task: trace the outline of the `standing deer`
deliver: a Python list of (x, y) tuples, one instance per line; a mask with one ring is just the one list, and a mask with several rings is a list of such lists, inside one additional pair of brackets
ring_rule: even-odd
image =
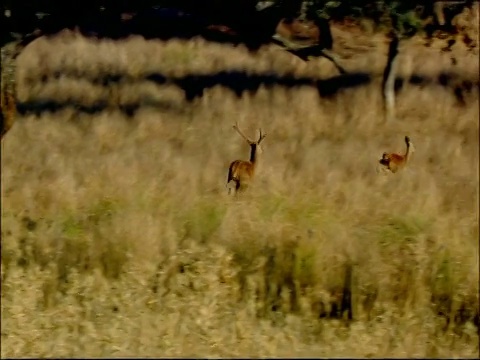
[(389, 170), (393, 173), (395, 173), (402, 168), (406, 166), (412, 154), (415, 150), (413, 144), (408, 136), (405, 136), (406, 150), (405, 154), (401, 155), (394, 153), (383, 153), (382, 157), (379, 161), (380, 164), (384, 166), (384, 169)]
[(229, 187), (230, 182), (235, 182), (235, 193), (237, 193), (241, 188), (245, 188), (250, 180), (254, 177), (255, 171), (256, 166), (258, 162), (258, 156), (261, 151), (260, 144), (266, 136), (266, 134), (262, 134), (262, 130), (259, 128), (259, 137), (257, 141), (253, 141), (248, 138), (244, 134), (239, 128), (237, 122), (233, 127), (246, 141), (250, 147), (250, 161), (240, 160), (236, 160), (231, 163), (229, 167), (227, 182), (228, 191), (229, 195), (231, 191), (231, 187)]

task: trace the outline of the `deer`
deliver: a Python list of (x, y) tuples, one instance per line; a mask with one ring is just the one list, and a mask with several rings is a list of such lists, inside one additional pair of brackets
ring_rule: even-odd
[(383, 166), (385, 170), (395, 173), (406, 166), (410, 159), (411, 155), (415, 150), (413, 144), (408, 136), (405, 136), (406, 150), (405, 154), (401, 155), (396, 153), (388, 153), (384, 152), (381, 159), (380, 158), (379, 163)]
[(248, 186), (248, 182), (254, 177), (256, 166), (258, 163), (258, 154), (262, 152), (260, 145), (266, 136), (259, 127), (259, 139), (255, 141), (249, 139), (240, 129), (237, 121), (233, 127), (243, 139), (247, 142), (250, 147), (250, 158), (248, 161), (242, 160), (236, 160), (231, 163), (229, 167), (227, 180), (228, 194), (231, 194), (231, 187), (229, 186), (232, 181), (235, 185), (235, 194)]

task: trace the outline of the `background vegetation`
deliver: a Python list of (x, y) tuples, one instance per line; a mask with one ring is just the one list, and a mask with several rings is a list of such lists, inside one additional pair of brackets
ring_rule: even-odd
[[(323, 58), (305, 63), (271, 45), (253, 55), (244, 48), (208, 43), (202, 40), (161, 42), (134, 37), (120, 42), (88, 39), (67, 32), (50, 39), (41, 38), (28, 46), (18, 59), (16, 81), (21, 116), (2, 141), (1, 357), (217, 356), (402, 357), (477, 357), (479, 320), (478, 169), (478, 53), (457, 42), (450, 52), (441, 52), (436, 42), (428, 49), (416, 35), (402, 44), (399, 65), (397, 122), (383, 123), (380, 86), (388, 46), (385, 36), (360, 27), (334, 25), (335, 51), (351, 74), (367, 74), (367, 81), (354, 89), (339, 85), (339, 91), (327, 97), (319, 88), (323, 80), (332, 82), (333, 65)], [(268, 134), (256, 183), (241, 198), (228, 198), (225, 185), (229, 162), (249, 156), (247, 146), (231, 127), (236, 120), (251, 136), (259, 126)], [(404, 151), (403, 136), (409, 135), (417, 148), (409, 167), (392, 177), (377, 173), (377, 161), (383, 151)], [(189, 76), (211, 83), (201, 95), (188, 102), (183, 80)], [(232, 90), (232, 75), (249, 89), (237, 96)], [(255, 76), (270, 79), (268, 84), (250, 87)], [(45, 111), (52, 102), (66, 106)]]
[[(377, 26), (390, 28), (392, 26), (406, 34), (413, 34), (419, 30), (426, 30), (430, 32), (436, 29), (442, 29), (448, 32), (456, 31), (451, 23), (452, 19), (466, 8), (470, 8), (477, 1), (469, 0), (449, 2), (445, 1), (409, 1), (387, 0), (378, 1), (360, 0), (339, 1), (319, 0), (276, 0), (263, 2), (255, 0), (232, 0), (228, 1), (218, 0), (139, 0), (135, 1), (127, 0), (88, 0), (72, 4), (61, 0), (42, 0), (38, 1), (24, 0), (13, 1), (5, 0), (2, 4), (2, 18), (6, 9), (10, 12), (10, 17), (1, 19), (5, 22), (2, 32), (2, 36), (6, 36), (5, 31), (16, 31), (22, 33), (32, 32), (36, 26), (40, 26), (50, 17), (44, 15), (52, 15), (61, 26), (71, 27), (81, 24), (94, 23), (100, 13), (104, 13), (103, 22), (119, 22), (121, 12), (138, 12), (154, 7), (177, 8), (215, 22), (221, 22), (232, 25), (244, 25), (252, 21), (258, 6), (263, 3), (272, 3), (283, 9), (285, 16), (294, 16), (303, 11), (308, 19), (322, 18), (336, 21), (351, 20), (370, 20)], [(434, 3), (445, 4), (442, 10), (446, 23), (440, 25), (434, 10)], [(97, 28), (105, 24), (96, 23)], [(433, 29), (428, 29), (428, 25), (433, 25)]]

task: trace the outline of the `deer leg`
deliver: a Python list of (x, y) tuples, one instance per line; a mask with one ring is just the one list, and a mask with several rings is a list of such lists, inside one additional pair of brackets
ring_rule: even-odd
[(231, 179), (233, 180), (228, 181), (226, 185), (226, 188), (228, 189), (228, 193), (230, 196), (232, 189), (232, 182), (235, 182), (235, 180)]
[(231, 180), (227, 182), (226, 186), (228, 190), (228, 194), (230, 194), (233, 186), (232, 183), (232, 181), (235, 185), (234, 184), (235, 189), (235, 193), (237, 193), (239, 191), (240, 187), (240, 181), (234, 178), (231, 179)]

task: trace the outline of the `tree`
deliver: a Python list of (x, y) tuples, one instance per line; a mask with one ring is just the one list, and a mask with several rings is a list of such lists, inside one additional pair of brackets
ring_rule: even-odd
[(398, 58), (400, 41), (411, 37), (416, 34), (421, 27), (422, 23), (416, 12), (418, 6), (413, 2), (403, 2), (395, 1), (391, 1), (377, 2), (383, 9), (389, 20), (390, 34), (391, 38), (388, 51), (387, 60), (383, 76), (382, 91), (384, 102), (384, 113), (386, 121), (390, 121), (395, 119), (395, 80), (397, 72), (398, 62)]

